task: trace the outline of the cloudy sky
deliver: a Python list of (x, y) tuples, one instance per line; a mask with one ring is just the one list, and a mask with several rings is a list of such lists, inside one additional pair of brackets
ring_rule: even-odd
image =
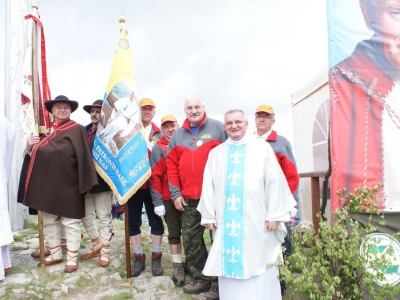
[[(200, 94), (206, 103), (206, 110), (209, 115), (221, 119), (226, 109), (241, 108), (247, 112), (253, 129), (255, 108), (261, 104), (271, 104), (276, 112), (275, 130), (292, 140), (291, 104), (290, 95), (312, 79), (327, 66), (327, 34), (325, 1), (321, 0), (164, 0), (150, 0), (142, 1), (124, 0), (123, 13), (127, 19), (127, 26), (139, 93), (139, 97), (151, 97), (158, 107), (154, 122), (159, 125), (161, 117), (172, 112), (182, 123), (184, 118), (183, 101), (188, 94)], [(84, 125), (90, 122), (89, 115), (84, 112), (81, 107), (103, 97), (107, 82), (119, 33), (118, 17), (122, 14), (122, 0), (79, 0), (61, 1), (39, 0), (39, 11), (45, 29), (49, 80), (52, 96), (63, 94), (80, 102), (80, 108), (71, 117)]]

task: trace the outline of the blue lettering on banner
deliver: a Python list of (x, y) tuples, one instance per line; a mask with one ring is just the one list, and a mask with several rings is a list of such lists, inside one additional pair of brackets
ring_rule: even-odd
[(129, 190), (150, 168), (148, 155), (146, 146), (143, 146), (144, 140), (141, 133), (138, 133), (121, 148), (118, 154), (115, 158), (103, 144), (97, 136), (95, 138), (92, 153), (93, 158), (97, 164), (110, 179), (114, 184), (118, 192), (123, 197)]

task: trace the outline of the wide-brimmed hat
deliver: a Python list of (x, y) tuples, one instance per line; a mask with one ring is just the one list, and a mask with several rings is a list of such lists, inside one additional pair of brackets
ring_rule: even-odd
[(97, 99), (99, 100), (95, 100), (92, 105), (85, 105), (83, 108), (86, 112), (90, 114), (91, 112), (91, 108), (94, 107), (99, 107), (101, 108), (103, 104), (103, 100)]
[(50, 112), (51, 112), (52, 108), (55, 103), (57, 103), (61, 102), (69, 104), (71, 108), (71, 113), (75, 111), (78, 108), (79, 104), (78, 102), (73, 100), (69, 100), (69, 98), (63, 95), (60, 95), (55, 98), (56, 99), (46, 101), (45, 104), (46, 109)]
[(255, 113), (257, 114), (259, 112), (265, 112), (270, 114), (275, 115), (274, 111), (272, 107), (268, 105), (260, 105), (257, 109)]
[(152, 99), (148, 98), (142, 98), (140, 101), (140, 107), (147, 106), (147, 105), (151, 106), (156, 107), (154, 101)]
[(168, 121), (177, 122), (177, 119), (172, 115), (171, 114), (164, 116), (161, 120), (161, 126), (166, 122)]

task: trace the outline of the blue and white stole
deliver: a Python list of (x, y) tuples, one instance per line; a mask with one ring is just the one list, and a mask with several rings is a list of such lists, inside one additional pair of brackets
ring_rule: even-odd
[(229, 145), (226, 164), (225, 183), (225, 205), (222, 230), (222, 272), (224, 277), (239, 278), (244, 278), (244, 227), (245, 201), (244, 178), (246, 151), (247, 144), (237, 146)]

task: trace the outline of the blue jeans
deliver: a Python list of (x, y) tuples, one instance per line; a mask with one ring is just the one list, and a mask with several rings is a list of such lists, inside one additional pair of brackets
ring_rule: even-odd
[(292, 253), (292, 245), (290, 237), (291, 232), (290, 225), (289, 223), (286, 223), (287, 235), (284, 239), (284, 241), (285, 253), (284, 253), (287, 257), (291, 255)]

